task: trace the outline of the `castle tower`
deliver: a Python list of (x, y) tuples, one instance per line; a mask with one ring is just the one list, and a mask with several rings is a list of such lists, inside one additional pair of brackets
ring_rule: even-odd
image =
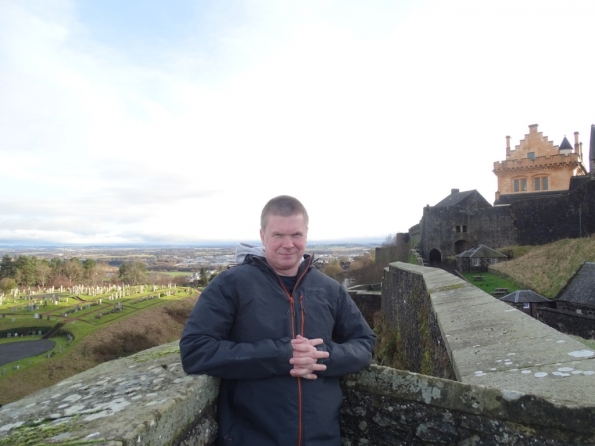
[[(529, 128), (529, 133), (512, 149), (510, 143), (510, 137), (506, 136), (506, 158), (502, 161), (495, 162), (493, 172), (498, 178), (498, 187), (495, 204), (506, 204), (521, 199), (535, 198), (563, 193), (569, 191), (571, 177), (587, 175), (586, 169), (583, 164), (582, 153), (582, 144), (578, 141), (579, 135), (576, 131), (574, 135), (574, 147), (565, 136), (559, 146), (556, 145), (540, 132), (537, 124), (531, 124)], [(595, 172), (595, 124), (591, 130), (591, 141), (590, 152), (591, 172)]]

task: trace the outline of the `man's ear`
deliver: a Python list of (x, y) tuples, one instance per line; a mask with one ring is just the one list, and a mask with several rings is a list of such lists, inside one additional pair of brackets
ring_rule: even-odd
[(264, 232), (262, 228), (260, 230), (260, 235), (261, 241), (264, 245)]

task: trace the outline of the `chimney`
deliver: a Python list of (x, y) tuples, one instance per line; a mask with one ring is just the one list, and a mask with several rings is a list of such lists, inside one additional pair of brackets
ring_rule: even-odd
[(510, 136), (506, 136), (506, 156), (509, 157), (510, 155)]
[(534, 134), (537, 133), (538, 124), (531, 124), (533, 125), (529, 125), (530, 134)]
[(579, 133), (580, 132), (576, 131), (574, 133), (574, 140), (575, 138), (574, 146), (575, 154), (576, 152), (579, 156), (579, 158), (582, 158), (582, 146), (579, 142)]
[(451, 189), (451, 195), (453, 195), (459, 193), (459, 189)]

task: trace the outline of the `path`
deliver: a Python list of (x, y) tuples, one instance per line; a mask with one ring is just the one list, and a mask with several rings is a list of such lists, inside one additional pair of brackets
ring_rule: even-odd
[(55, 347), (55, 341), (49, 340), (37, 340), (35, 341), (22, 341), (0, 344), (0, 366), (16, 361), (44, 353)]

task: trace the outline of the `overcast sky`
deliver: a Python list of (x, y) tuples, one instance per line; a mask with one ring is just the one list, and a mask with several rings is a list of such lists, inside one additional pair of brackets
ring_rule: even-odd
[(492, 203), (497, 186), (492, 163), (505, 158), (505, 135), (510, 135), (515, 146), (533, 123), (558, 146), (565, 134), (573, 144), (573, 132), (579, 131), (586, 150), (595, 113), (594, 64), (595, 4), (592, 0), (402, 1), (344, 0), (252, 1), (0, 0), (0, 243), (112, 244), (117, 243), (190, 243), (205, 240), (257, 240), (260, 210), (269, 198), (285, 193), (298, 197), (310, 211), (310, 240), (379, 237), (404, 231), (420, 221), (423, 206), (436, 204), (454, 188), (477, 190)]

